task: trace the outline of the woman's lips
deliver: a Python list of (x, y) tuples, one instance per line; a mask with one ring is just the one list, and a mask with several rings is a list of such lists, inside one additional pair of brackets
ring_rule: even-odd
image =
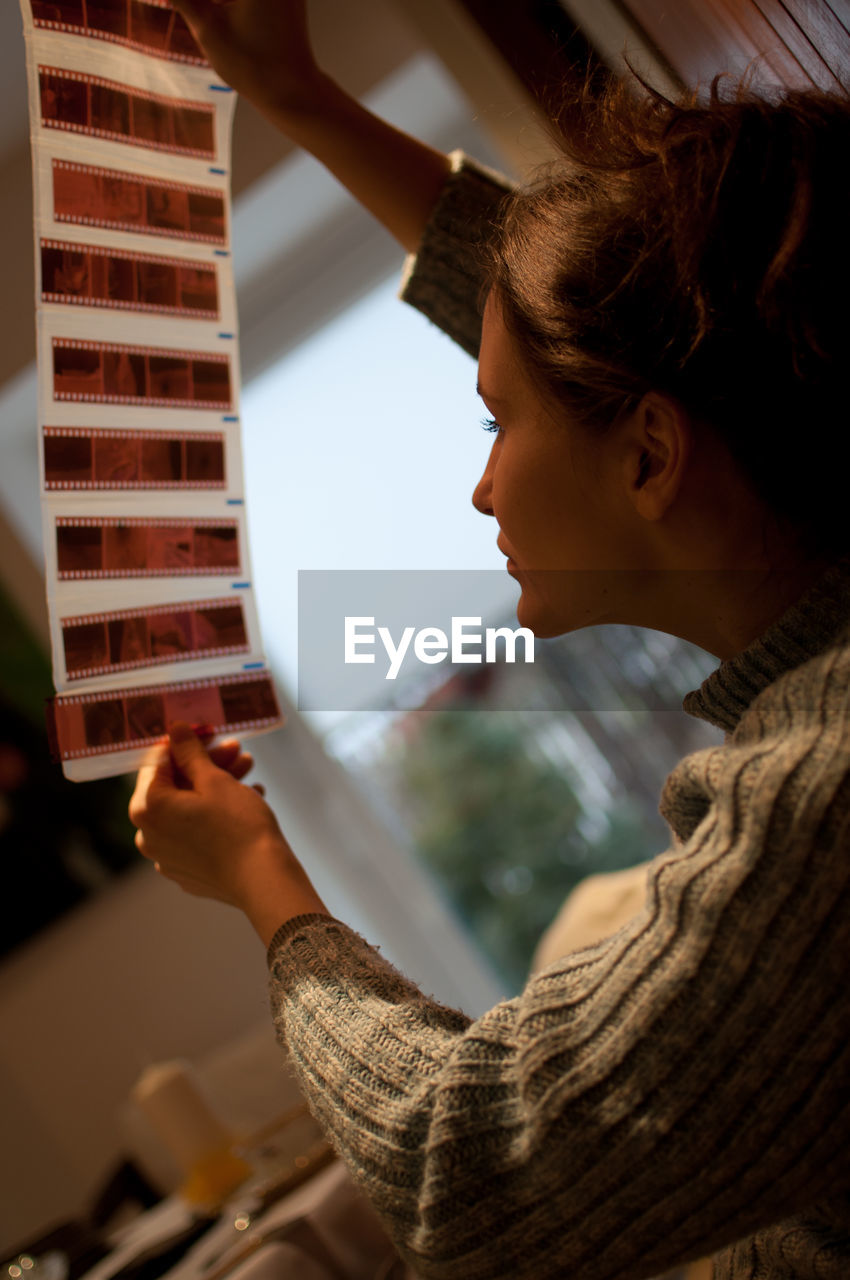
[(506, 558), (506, 569), (509, 573), (517, 570), (516, 564), (508, 553), (497, 538), (497, 548)]

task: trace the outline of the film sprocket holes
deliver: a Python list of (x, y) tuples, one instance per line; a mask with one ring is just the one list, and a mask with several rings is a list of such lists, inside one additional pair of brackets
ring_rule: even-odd
[(124, 171), (56, 159), (52, 166), (54, 218), (59, 222), (136, 232), (140, 234), (209, 242), (224, 246), (227, 242), (225, 197), (218, 189), (201, 186), (191, 186), (169, 180), (153, 180)]
[(55, 338), (53, 342), (53, 393), (56, 400), (69, 400), (94, 403), (135, 404), (227, 410), (232, 407), (230, 361), (229, 356), (206, 352), (181, 352), (168, 349)]
[(35, 178), (38, 375), (47, 585), (57, 699), (50, 726), (66, 776), (79, 780), (133, 770), (171, 719), (253, 734), (281, 722), (263, 655), (247, 548), (241, 458), (235, 294), (230, 256), (229, 145), (235, 95), (217, 78), (168, 0), (20, 0), (24, 19)]
[(280, 722), (280, 711), (270, 677), (266, 674), (137, 687), (127, 690), (55, 697), (52, 704), (51, 725), (54, 749), (62, 760), (72, 759), (148, 746), (161, 739), (170, 723), (179, 720), (216, 732), (231, 732), (272, 725)]
[(188, 432), (170, 433), (145, 430), (44, 427), (43, 444), (45, 486), (48, 490), (123, 489), (219, 489), (225, 486), (225, 440), (222, 432)]
[(143, 147), (215, 159), (214, 108), (195, 102), (179, 102), (150, 93), (126, 88), (119, 83), (83, 73), (40, 66), (39, 76), (42, 123), (45, 127), (69, 130)]
[(249, 651), (249, 645), (242, 600), (225, 599), (198, 601), (190, 605), (163, 605), (61, 619), (66, 670), (70, 680), (113, 673), (133, 668)]
[(169, 0), (32, 0), (32, 17), (36, 27), (89, 38), (115, 42), (154, 56), (199, 65), (206, 65), (206, 60), (182, 18), (171, 9)]
[(41, 301), (76, 305), (123, 309), (141, 312), (155, 312), (189, 318), (218, 319), (220, 314), (216, 267), (192, 261), (130, 252), (113, 251), (71, 242), (42, 239), (41, 244)]
[(56, 521), (56, 541), (59, 580), (133, 577), (237, 574), (240, 567), (239, 529), (237, 520), (193, 519), (154, 520), (113, 517), (60, 517)]

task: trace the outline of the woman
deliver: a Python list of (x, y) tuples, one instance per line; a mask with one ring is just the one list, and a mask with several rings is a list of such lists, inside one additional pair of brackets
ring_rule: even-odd
[[(417, 1273), (429, 1277), (645, 1277), (712, 1251), (718, 1278), (846, 1277), (850, 1272), (850, 1008), (845, 971), (850, 922), (850, 718), (850, 567), (841, 501), (843, 479), (830, 452), (847, 417), (838, 369), (848, 333), (837, 305), (848, 292), (846, 145), (850, 130), (847, 101), (799, 94), (776, 106), (752, 98), (684, 107), (614, 95), (599, 112), (587, 109), (569, 167), (514, 197), (497, 217), (498, 183), (480, 170), (448, 161), (368, 116), (314, 67), (302, 4), (175, 0), (222, 74), (328, 165), (419, 255), (406, 294), (473, 351), (478, 346), (477, 284), (489, 283), (480, 336), (479, 379), (496, 438), (473, 502), (499, 523), (498, 541), (520, 586), (519, 621), (546, 636), (609, 620), (665, 629), (710, 649), (722, 664), (685, 706), (728, 731), (725, 744), (685, 758), (666, 781), (662, 801), (672, 848), (649, 867), (644, 908), (613, 937), (549, 965), (519, 995), (474, 1022), (429, 1000), (325, 909), (260, 797), (237, 781), (251, 762), (231, 746), (214, 763), (185, 725), (142, 773), (131, 808), (141, 851), (184, 888), (241, 906), (269, 949), (274, 1017), (314, 1109)], [(485, 273), (471, 267), (469, 244), (485, 237), (493, 246)]]

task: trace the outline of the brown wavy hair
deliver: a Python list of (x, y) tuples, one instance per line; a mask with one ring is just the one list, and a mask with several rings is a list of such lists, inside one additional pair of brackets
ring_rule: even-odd
[(842, 552), (850, 547), (846, 481), (839, 465), (848, 432), (846, 368), (850, 367), (850, 183), (850, 98), (818, 91), (789, 91), (770, 99), (719, 76), (703, 102), (695, 95), (674, 103), (645, 88), (639, 95), (620, 84), (568, 104), (556, 120), (564, 159), (507, 198), (486, 274), (528, 367), (580, 422), (601, 430), (651, 389), (676, 397), (697, 425), (716, 430), (757, 493), (811, 552)]

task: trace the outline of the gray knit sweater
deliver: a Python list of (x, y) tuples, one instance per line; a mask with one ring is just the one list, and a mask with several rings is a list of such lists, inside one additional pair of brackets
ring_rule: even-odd
[[(311, 1104), (414, 1269), (423, 1277), (642, 1280), (684, 1260), (715, 1252), (715, 1280), (850, 1280), (850, 649), (850, 561), (843, 561), (746, 651), (725, 663), (685, 703), (686, 710), (725, 729), (725, 744), (685, 757), (666, 781), (660, 807), (672, 831), (672, 848), (650, 866), (644, 910), (612, 938), (559, 961), (532, 979), (522, 994), (474, 1021), (429, 999), (344, 924), (308, 915), (282, 927), (269, 948), (273, 1012)], [(464, 246), (485, 232), (498, 186), (478, 170), (462, 167), (447, 185), (409, 282), (406, 295), (473, 352), (477, 345), (476, 277)]]

